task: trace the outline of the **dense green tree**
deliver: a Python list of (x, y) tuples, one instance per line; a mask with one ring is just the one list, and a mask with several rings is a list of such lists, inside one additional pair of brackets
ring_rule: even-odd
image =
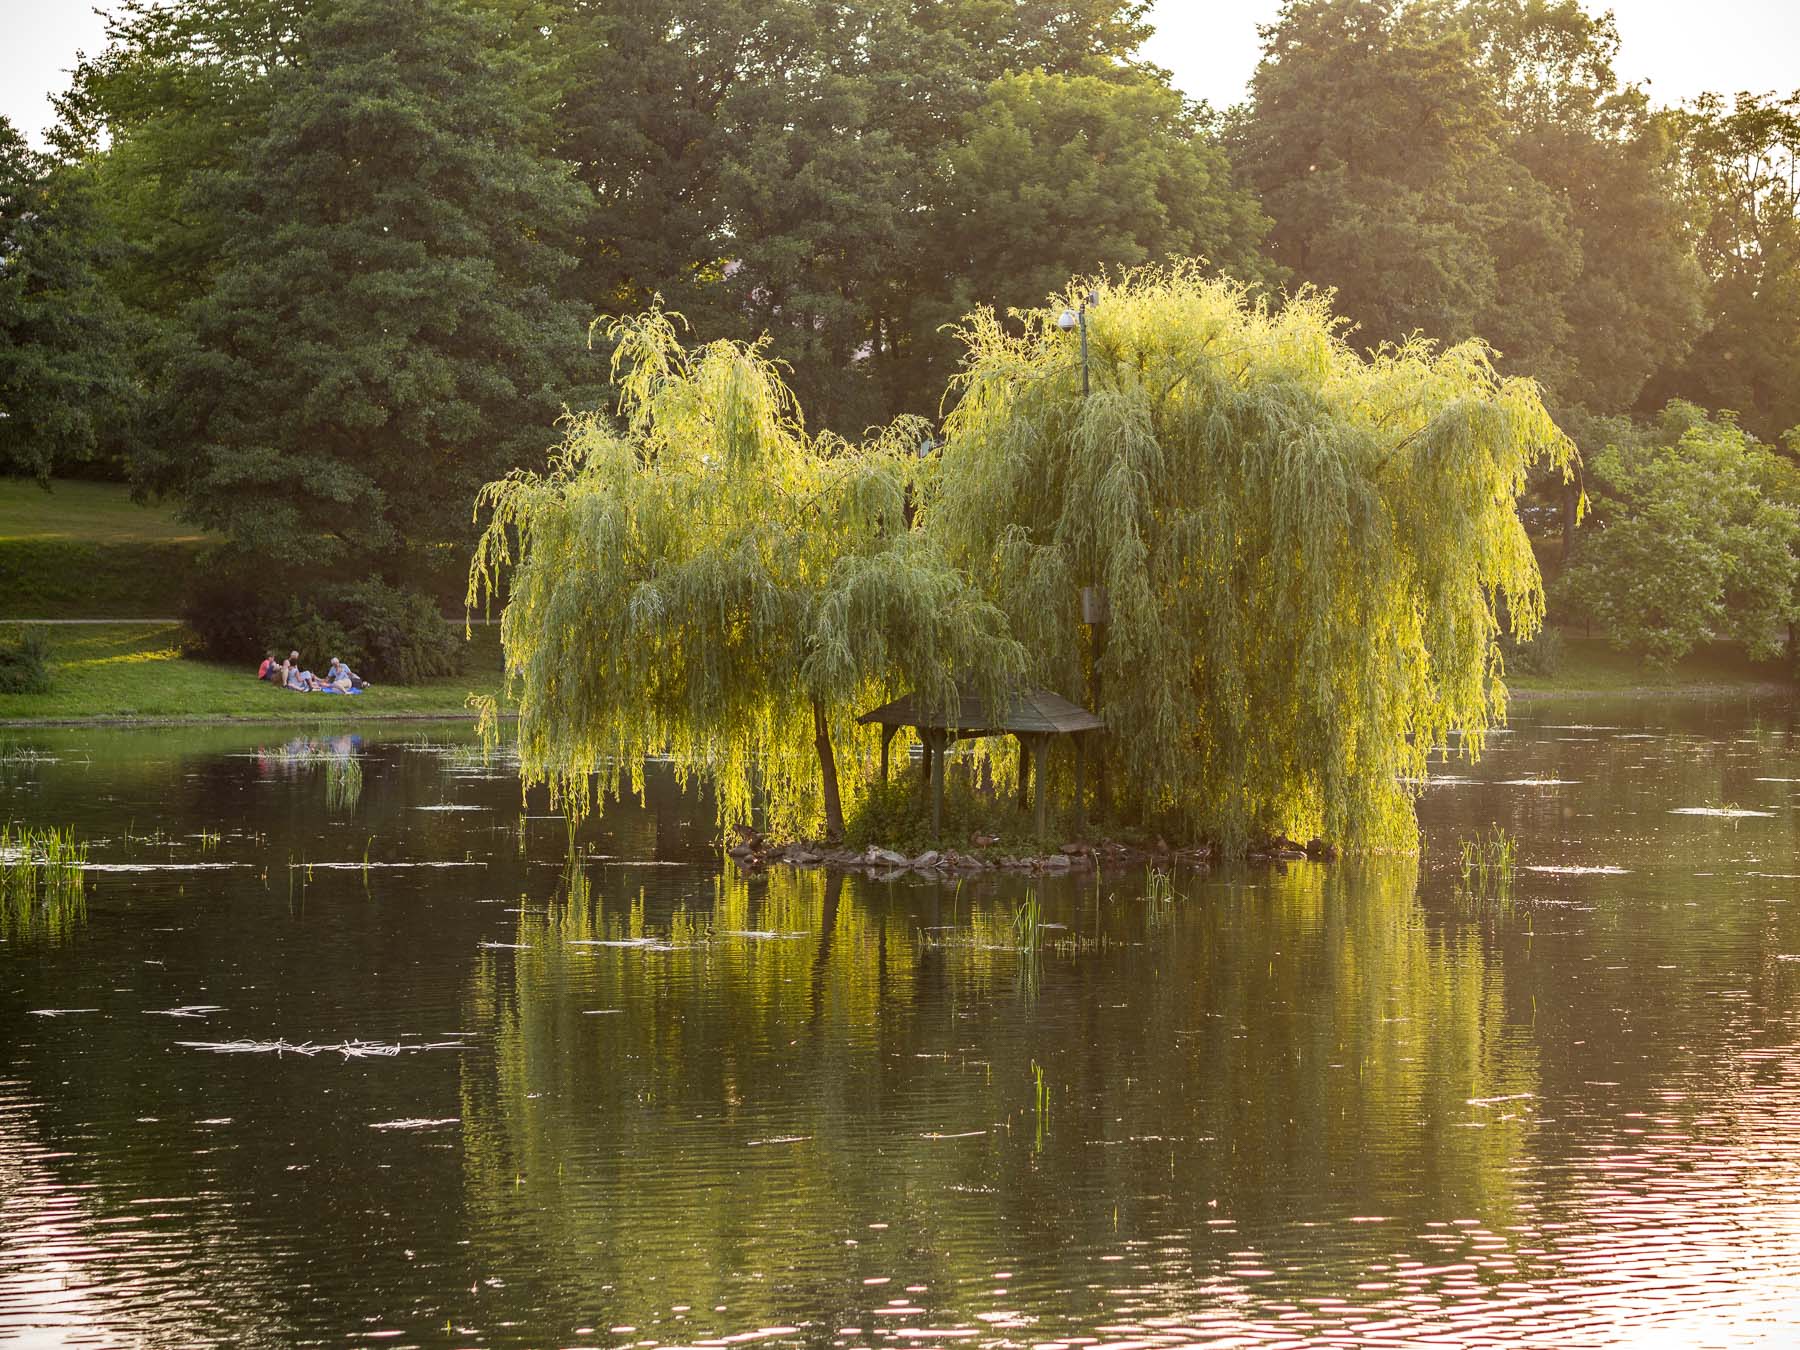
[(749, 823), (758, 785), (774, 826), (784, 831), (844, 831), (840, 762), (854, 791), (875, 764), (871, 737), (852, 722), (857, 711), (911, 686), (936, 707), (951, 704), (959, 676), (995, 693), (1023, 667), (1023, 654), (999, 615), (907, 520), (906, 499), (917, 470), (920, 427), (903, 421), (864, 445), (806, 433), (794, 398), (760, 348), (721, 341), (684, 352), (669, 316), (653, 312), (612, 328), (623, 428), (596, 413), (576, 419), (552, 473), (516, 472), (482, 493), (491, 515), (471, 572), (470, 604), (483, 604), (503, 578), (510, 588), (501, 641), (517, 707), (521, 773), (526, 785), (548, 783), (554, 801), (575, 814), (587, 809), (595, 774), (611, 792), (639, 783), (647, 757), (667, 754), (683, 777), (700, 776), (716, 789), (722, 823)]
[(1621, 88), (1611, 66), (1618, 38), (1610, 17), (1592, 18), (1574, 0), (1469, 0), (1455, 5), (1416, 0), (1290, 0), (1266, 34), (1265, 54), (1235, 136), (1245, 171), (1274, 219), (1271, 253), (1304, 280), (1332, 287), (1368, 344), (1417, 331), (1446, 342), (1478, 335), (1498, 349), (1504, 369), (1537, 377), (1559, 410), (1617, 411), (1634, 405), (1651, 374), (1686, 351), (1697, 325), (1699, 282), (1675, 197), (1669, 128), (1636, 89)]
[(945, 154), (930, 238), (919, 252), (916, 278), (882, 331), (883, 352), (898, 390), (940, 388), (953, 373), (960, 352), (944, 330), (977, 306), (1030, 307), (1062, 288), (1070, 275), (1106, 266), (1121, 269), (1179, 258), (1202, 257), (1223, 273), (1251, 282), (1279, 277), (1257, 247), (1268, 225), (1250, 192), (1233, 182), (1230, 165), (1197, 110), (1158, 78), (1060, 74), (1034, 71), (996, 79)]
[(0, 117), (0, 472), (30, 474), (47, 483), (53, 468), (63, 469), (115, 447), (137, 404), (128, 316), (99, 278), (109, 243), (95, 208), (89, 175), (80, 165), (59, 165), (33, 151), (8, 120)]
[(1800, 420), (1800, 91), (1787, 97), (1741, 95), (1731, 102), (1709, 94), (1679, 115), (1687, 203), (1693, 215), (1699, 260), (1709, 281), (1707, 333), (1687, 357), (1657, 381), (1657, 392), (1740, 413), (1746, 430), (1771, 441)]
[(1578, 264), (1557, 289), (1564, 329), (1557, 342), (1562, 359), (1545, 376), (1561, 413), (1577, 406), (1600, 414), (1634, 408), (1653, 374), (1685, 354), (1700, 329), (1703, 284), (1681, 204), (1677, 160), (1678, 131), (1668, 113), (1655, 111), (1642, 89), (1621, 85), (1614, 69), (1620, 38), (1611, 12), (1589, 15), (1577, 0), (1465, 0), (1459, 14), (1494, 85), (1502, 120), (1501, 146), (1560, 204), (1577, 247)]
[[(597, 194), (580, 289), (607, 313), (631, 313), (659, 294), (705, 337), (770, 335), (809, 411), (830, 426), (861, 427), (903, 410), (931, 412), (956, 349), (937, 329), (976, 301), (1035, 302), (1070, 272), (1204, 250), (1226, 265), (1253, 260), (1261, 221), (1193, 114), (1134, 54), (1147, 31), (1143, 4), (1121, 0), (965, 0), (924, 6), (909, 0), (634, 0), (628, 4), (546, 0), (549, 65), (559, 70), (554, 143)], [(1019, 166), (992, 163), (992, 145), (970, 148), (1001, 117), (1033, 141), (1030, 169), (1064, 176), (1019, 200)], [(1046, 216), (1033, 209), (1064, 193), (1095, 212), (1035, 275), (1073, 211)], [(984, 207), (994, 202), (979, 228), (1010, 230), (1008, 239), (981, 238), (971, 255), (969, 203)], [(1015, 259), (1035, 269), (1029, 284), (1011, 275), (968, 276), (970, 267), (1005, 265)], [(1142, 115), (1143, 146), (1122, 140), (1124, 114)], [(1045, 71), (1036, 86), (1020, 82), (1024, 71)], [(1096, 185), (1134, 198), (1090, 195)]]
[(1770, 657), (1782, 647), (1800, 613), (1800, 469), (1725, 417), (1711, 417), (1692, 404), (1672, 403), (1653, 429), (1633, 435), (1629, 431), (1590, 462), (1598, 523), (1584, 535), (1579, 562), (1560, 579), (1561, 593), (1600, 623), (1614, 644), (1667, 666), (1707, 639), (1722, 637), (1742, 642), (1753, 656)]
[[(1001, 606), (1033, 657), (1032, 679), (1069, 693), (1084, 689), (1084, 664), (1097, 667), (1112, 763), (1127, 812), (1240, 847), (1259, 837), (1321, 833), (1355, 847), (1415, 844), (1409, 782), (1424, 780), (1426, 761), (1457, 728), (1471, 754), (1506, 704), (1495, 650), (1504, 612), (1515, 635), (1529, 639), (1543, 612), (1539, 572), (1513, 504), (1529, 468), (1542, 460), (1567, 473), (1573, 452), (1528, 380), (1499, 378), (1479, 343), (1438, 351), (1418, 342), (1365, 359), (1352, 352), (1322, 296), (1308, 292), (1279, 309), (1249, 302), (1239, 287), (1180, 268), (1102, 286), (1092, 321), (1092, 394), (1084, 397), (1074, 337), (1056, 328), (1056, 306), (1031, 313), (1023, 336), (1010, 335), (992, 314), (974, 315), (963, 331), (970, 360), (923, 516), (925, 527)], [(1093, 583), (1107, 587), (1112, 615), (1103, 652), (1082, 641), (1078, 591)]]
[(124, 0), (105, 15), (106, 47), (77, 61), (70, 88), (56, 100), (61, 125), (53, 133), (65, 155), (91, 160), (107, 215), (130, 245), (109, 268), (112, 287), (134, 310), (168, 324), (209, 285), (237, 222), (210, 197), (213, 176), (240, 167), (244, 153), (264, 132), (280, 74), (293, 68), (305, 54), (304, 19), (315, 7), (315, 0)]
[(585, 209), (581, 187), (523, 142), (507, 66), (486, 49), (484, 23), (457, 0), (332, 0), (302, 26), (308, 60), (274, 73), (266, 127), (238, 171), (221, 177), (213, 200), (230, 221), (216, 277), (184, 314), (190, 337), (171, 362), (163, 392), (165, 432), (141, 468), (146, 484), (181, 495), (191, 516), (267, 562), (271, 577), (371, 567), (398, 579), (449, 564), (449, 542), (465, 538), (476, 488), (514, 465), (540, 460), (564, 401), (583, 391), (585, 312), (557, 298), (572, 259), (558, 241)]
[(1493, 253), (1477, 231), (1469, 192), (1495, 164), (1499, 113), (1466, 35), (1418, 6), (1395, 0), (1291, 0), (1265, 35), (1265, 55), (1252, 80), (1252, 100), (1236, 130), (1240, 163), (1275, 223), (1269, 241), (1271, 255), (1303, 280), (1337, 289), (1341, 310), (1359, 325), (1365, 343), (1398, 339), (1415, 330), (1448, 341), (1477, 332), (1497, 282)]

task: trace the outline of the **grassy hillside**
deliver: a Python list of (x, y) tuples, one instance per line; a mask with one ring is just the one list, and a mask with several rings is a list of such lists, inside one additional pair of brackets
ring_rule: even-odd
[[(178, 625), (149, 623), (41, 627), (51, 646), (52, 687), (46, 694), (0, 694), (0, 721), (94, 719), (164, 719), (330, 721), (433, 714), (462, 716), (469, 692), (496, 693), (500, 684), (498, 628), (478, 628), (472, 640), (464, 675), (412, 687), (378, 686), (357, 697), (292, 693), (255, 680), (253, 665), (233, 666), (180, 658)], [(20, 635), (20, 625), (0, 623), (0, 642), (15, 642)]]
[(123, 485), (58, 480), (48, 492), (29, 480), (0, 479), (0, 619), (167, 617), (179, 613), (181, 596), (205, 536), (177, 520), (170, 508), (136, 505)]

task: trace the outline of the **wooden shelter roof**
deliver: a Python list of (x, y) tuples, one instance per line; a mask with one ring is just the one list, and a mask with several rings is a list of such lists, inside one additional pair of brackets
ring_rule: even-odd
[(1069, 734), (1100, 730), (1106, 726), (1102, 718), (1053, 692), (1037, 688), (1016, 692), (1005, 707), (994, 711), (978, 695), (962, 690), (958, 706), (949, 715), (923, 716), (914, 694), (908, 694), (859, 716), (858, 722), (893, 727), (906, 726), (949, 731), (961, 737), (1008, 734), (1016, 735)]

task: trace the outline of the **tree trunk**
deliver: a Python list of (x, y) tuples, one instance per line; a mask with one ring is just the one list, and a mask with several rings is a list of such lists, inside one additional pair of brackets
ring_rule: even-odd
[(816, 697), (812, 702), (815, 730), (815, 744), (819, 758), (824, 799), (827, 839), (834, 842), (842, 839), (844, 832), (844, 821), (835, 758), (823, 705)]

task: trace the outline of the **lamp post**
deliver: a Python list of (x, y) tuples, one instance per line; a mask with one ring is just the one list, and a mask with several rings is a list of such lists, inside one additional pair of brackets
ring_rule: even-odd
[(1098, 290), (1092, 290), (1082, 299), (1078, 309), (1065, 308), (1058, 319), (1058, 328), (1065, 333), (1079, 327), (1082, 380), (1082, 393), (1084, 400), (1089, 396), (1090, 388), (1088, 329), (1086, 315), (1089, 308), (1099, 303)]
[[(1092, 631), (1092, 668), (1090, 677), (1089, 700), (1095, 712), (1099, 713), (1103, 690), (1101, 664), (1105, 653), (1110, 612), (1109, 597), (1105, 585), (1095, 584), (1082, 587), (1080, 594), (1082, 620)], [(1079, 329), (1083, 402), (1091, 393), (1087, 310), (1099, 304), (1098, 290), (1089, 290), (1076, 309), (1064, 308), (1057, 321), (1059, 329), (1064, 332)], [(1107, 810), (1104, 747), (1095, 756), (1095, 794), (1096, 814), (1103, 816)], [(1081, 803), (1077, 801), (1078, 818), (1081, 812)]]

